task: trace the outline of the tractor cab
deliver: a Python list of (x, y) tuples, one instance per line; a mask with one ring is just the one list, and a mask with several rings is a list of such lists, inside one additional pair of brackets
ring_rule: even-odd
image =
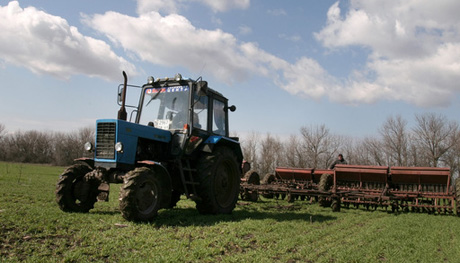
[(171, 152), (172, 155), (191, 155), (203, 141), (209, 140), (216, 140), (229, 137), (228, 120), (228, 111), (235, 111), (235, 106), (228, 107), (228, 100), (221, 94), (208, 87), (206, 81), (199, 80), (183, 79), (180, 74), (176, 74), (174, 79), (167, 78), (155, 79), (149, 76), (148, 83), (142, 86), (140, 99), (136, 117), (135, 122), (141, 125), (152, 127), (170, 132), (172, 137)]
[(196, 130), (206, 133), (228, 137), (228, 110), (235, 111), (235, 106), (229, 107), (226, 105), (228, 100), (219, 93), (207, 87), (207, 83), (203, 81), (183, 80), (179, 73), (174, 80), (172, 82), (169, 78), (153, 80), (153, 78), (149, 78), (149, 83), (142, 87), (142, 94), (140, 100), (136, 123), (155, 127), (160, 129), (172, 131), (172, 133)]

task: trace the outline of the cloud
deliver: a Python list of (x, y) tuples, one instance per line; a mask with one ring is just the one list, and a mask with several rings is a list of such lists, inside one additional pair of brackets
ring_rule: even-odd
[(327, 24), (315, 37), (326, 47), (334, 51), (353, 46), (362, 47), (370, 51), (366, 66), (361, 72), (354, 72), (339, 93), (344, 93), (336, 100), (350, 102), (373, 102), (377, 100), (401, 100), (421, 106), (440, 106), (449, 104), (453, 94), (460, 91), (459, 83), (460, 79), (460, 21), (457, 17), (460, 6), (460, 2), (455, 0), (438, 2), (428, 1), (373, 1), (355, 0), (350, 3), (349, 9), (343, 16), (339, 6), (338, 2), (331, 6), (327, 14)]
[[(95, 15), (85, 20), (88, 25), (105, 34), (113, 41), (138, 56), (141, 60), (164, 66), (184, 66), (197, 74), (205, 66), (205, 71), (228, 83), (234, 80), (248, 79), (252, 64), (241, 51), (237, 39), (232, 35), (219, 30), (207, 30), (196, 28), (185, 17), (175, 14), (163, 16), (156, 12), (152, 12), (135, 17), (113, 12), (108, 12), (101, 15)], [(118, 21), (124, 21), (121, 25)]]
[[(117, 45), (121, 46), (126, 50), (135, 54), (142, 60), (159, 65), (172, 67), (176, 66), (185, 67), (196, 74), (200, 73), (203, 67), (206, 75), (211, 75), (223, 82), (231, 84), (237, 81), (244, 81), (255, 75), (268, 78), (281, 88), (293, 94), (317, 99), (328, 94), (328, 90), (338, 85), (316, 61), (302, 56), (294, 65), (259, 48), (257, 43), (239, 41), (236, 37), (219, 29), (213, 30), (206, 30), (194, 27), (188, 19), (178, 14), (174, 14), (163, 16), (159, 13), (153, 11), (134, 17), (114, 12), (109, 12), (86, 17), (84, 22), (89, 26), (105, 35)], [(125, 21), (121, 24), (117, 21)]]
[[(319, 99), (325, 97), (336, 102), (348, 104), (373, 103), (377, 101), (394, 100), (403, 101), (421, 106), (438, 106), (448, 104), (453, 94), (459, 91), (460, 65), (459, 23), (452, 9), (458, 10), (456, 2), (437, 6), (428, 1), (416, 6), (413, 2), (389, 3), (385, 1), (357, 1), (352, 1), (344, 16), (337, 3), (331, 6), (327, 14), (327, 23), (321, 31), (315, 34), (316, 39), (331, 51), (357, 46), (368, 49), (367, 63), (364, 68), (354, 70), (346, 80), (338, 79), (330, 74), (316, 61), (307, 57), (300, 57), (292, 63), (263, 50), (256, 43), (239, 41), (237, 37), (219, 29), (209, 30), (197, 28), (185, 17), (178, 14), (161, 15), (158, 11), (147, 12), (134, 17), (114, 12), (89, 16), (85, 19), (85, 23), (106, 36), (112, 41), (140, 59), (157, 65), (186, 67), (192, 72), (198, 73), (204, 68), (205, 75), (211, 75), (223, 82), (230, 83), (247, 80), (253, 76), (264, 76), (283, 89), (292, 94), (307, 98)], [(193, 0), (176, 0), (174, 4), (184, 4)], [(433, 13), (429, 10), (435, 10), (444, 14)], [(228, 10), (228, 6), (219, 10)], [(121, 25), (118, 21), (125, 21)]]
[(249, 26), (243, 25), (239, 27), (239, 34), (242, 35), (247, 35), (252, 33), (252, 29)]
[(76, 27), (70, 26), (65, 19), (38, 10), (33, 7), (21, 8), (17, 1), (12, 1), (6, 6), (0, 6), (0, 59), (12, 64), (25, 67), (37, 74), (49, 74), (59, 78), (66, 79), (75, 74), (80, 74), (107, 79), (117, 78), (122, 70), (126, 70), (136, 73), (135, 66), (115, 54), (107, 43), (81, 34)]
[(283, 16), (287, 15), (287, 12), (283, 9), (269, 9), (271, 10), (267, 10), (267, 12), (269, 15), (278, 16)]
[(250, 4), (250, 0), (137, 0), (138, 6), (137, 10), (138, 14), (144, 14), (152, 11), (159, 12), (163, 12), (169, 14), (177, 13), (180, 9), (185, 7), (187, 3), (200, 3), (209, 7), (215, 12), (225, 12), (232, 9), (247, 9)]
[(290, 41), (294, 42), (298, 42), (302, 40), (302, 37), (301, 36), (297, 34), (289, 36), (283, 33), (282, 34), (278, 34), (279, 38)]

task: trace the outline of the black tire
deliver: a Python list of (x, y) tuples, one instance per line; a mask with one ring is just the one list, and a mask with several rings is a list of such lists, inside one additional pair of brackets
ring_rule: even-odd
[(333, 200), (331, 205), (333, 213), (334, 212), (340, 212), (341, 207), (341, 203), (339, 199), (334, 199), (336, 200)]
[(127, 220), (132, 221), (152, 221), (157, 215), (159, 209), (168, 207), (171, 203), (171, 196), (172, 192), (170, 179), (166, 173), (155, 171), (147, 167), (141, 167), (129, 172), (124, 178), (124, 183), (121, 188), (120, 193), (120, 202), (119, 206), (123, 217)]
[[(252, 185), (260, 185), (260, 177), (258, 173), (254, 170), (249, 170), (244, 176), (244, 178), (247, 184)], [(242, 200), (256, 202), (258, 199), (258, 194), (257, 190), (252, 191), (250, 190), (244, 189), (242, 193)]]
[(212, 154), (204, 154), (200, 159), (198, 165), (198, 176), (200, 184), (199, 186), (198, 193), (199, 198), (196, 202), (196, 209), (202, 214), (230, 214), (236, 206), (240, 188), (240, 170), (235, 153), (227, 147), (216, 148)]
[[(333, 184), (333, 175), (331, 174), (322, 174), (320, 180), (318, 187), (319, 190), (325, 192), (329, 191)], [(325, 207), (329, 207), (331, 206), (331, 202), (330, 198), (320, 196), (318, 201), (320, 206)]]
[(61, 210), (67, 212), (78, 212), (85, 213), (94, 207), (94, 204), (97, 200), (97, 184), (93, 183), (85, 175), (91, 172), (91, 168), (84, 164), (75, 164), (75, 165), (68, 167), (60, 177), (57, 183), (55, 193), (57, 202)]
[(287, 194), (287, 199), (288, 203), (292, 203), (297, 199), (297, 195), (290, 193)]
[[(275, 182), (276, 180), (276, 178), (274, 174), (266, 174), (262, 180), (262, 184), (265, 185), (269, 185)], [(265, 198), (271, 199), (275, 196), (274, 195), (273, 193), (266, 193), (261, 195)]]

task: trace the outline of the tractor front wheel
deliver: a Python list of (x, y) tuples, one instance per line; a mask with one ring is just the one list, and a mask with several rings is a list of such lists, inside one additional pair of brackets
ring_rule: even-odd
[(120, 202), (119, 206), (123, 217), (130, 221), (152, 221), (157, 215), (159, 209), (168, 207), (170, 205), (172, 192), (170, 180), (167, 174), (161, 172), (157, 172), (147, 167), (141, 167), (129, 172), (125, 177), (120, 192)]
[(84, 164), (76, 164), (66, 169), (59, 179), (57, 184), (55, 193), (57, 202), (61, 210), (68, 212), (80, 212), (85, 213), (94, 207), (94, 204), (97, 200), (97, 185), (85, 176), (87, 174), (91, 171), (91, 168)]
[(198, 194), (200, 199), (196, 200), (196, 209), (202, 214), (228, 214), (232, 212), (236, 205), (240, 188), (240, 171), (235, 153), (231, 149), (224, 147), (216, 149), (212, 154), (205, 154), (200, 160), (198, 166), (198, 175), (200, 183)]

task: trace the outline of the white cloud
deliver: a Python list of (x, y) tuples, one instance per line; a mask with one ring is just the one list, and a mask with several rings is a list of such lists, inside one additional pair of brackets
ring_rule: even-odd
[(49, 74), (59, 78), (68, 79), (71, 75), (80, 74), (108, 79), (119, 77), (120, 70), (126, 70), (135, 74), (136, 70), (133, 65), (121, 57), (117, 56), (105, 42), (81, 34), (76, 27), (70, 26), (65, 19), (38, 10), (33, 7), (21, 8), (17, 1), (12, 1), (6, 6), (0, 6), (0, 59), (12, 64), (25, 67), (37, 74)]
[[(330, 75), (317, 61), (301, 56), (295, 63), (290, 63), (259, 48), (256, 43), (242, 43), (234, 35), (218, 30), (207, 30), (196, 28), (186, 17), (176, 14), (163, 16), (159, 13), (154, 11), (133, 17), (113, 12), (87, 17), (86, 23), (128, 51), (137, 55), (141, 60), (164, 66), (182, 66), (198, 74), (205, 64), (204, 73), (225, 82), (241, 81), (255, 75), (260, 75), (269, 78), (282, 89), (299, 96), (317, 99), (327, 97), (331, 100), (348, 104), (371, 103), (381, 100), (399, 100), (423, 106), (436, 106), (448, 104), (453, 93), (459, 91), (460, 69), (458, 61), (460, 61), (459, 27), (451, 11), (455, 6), (441, 8), (446, 15), (430, 15), (428, 4), (421, 7), (410, 2), (404, 2), (398, 5), (384, 1), (352, 1), (346, 15), (342, 16), (338, 3), (332, 5), (328, 12), (328, 23), (315, 37), (331, 50), (352, 46), (362, 46), (371, 51), (366, 67), (360, 71), (355, 70), (345, 82)], [(125, 21), (121, 25), (118, 21)]]
[(243, 25), (239, 27), (239, 34), (242, 35), (247, 35), (252, 33), (252, 29), (249, 26)]
[(287, 15), (286, 11), (283, 9), (270, 9), (272, 10), (267, 10), (267, 13), (274, 16), (283, 16)]
[(174, 13), (178, 12), (179, 7), (180, 3), (179, 1), (167, 0), (137, 0), (137, 10), (138, 14), (142, 14), (147, 13), (153, 11), (159, 12)]
[[(104, 34), (110, 39), (128, 51), (136, 54), (141, 60), (164, 66), (179, 66), (188, 68), (192, 72), (199, 73), (205, 64), (204, 73), (208, 75), (212, 75), (221, 81), (228, 83), (236, 81), (243, 81), (254, 75), (264, 76), (270, 79), (281, 88), (291, 93), (305, 97), (319, 98), (328, 94), (327, 90), (337, 85), (331, 86), (331, 79), (322, 67), (317, 62), (307, 58), (301, 58), (294, 65), (259, 48), (256, 43), (242, 43), (234, 36), (219, 30), (205, 30), (194, 27), (188, 19), (176, 14), (164, 16), (154, 11), (134, 17), (114, 12), (109, 12), (88, 17), (85, 21), (87, 25)], [(117, 21), (125, 21), (121, 24)]]
[[(165, 66), (184, 66), (197, 73), (205, 66), (204, 71), (212, 74), (223, 81), (241, 80), (248, 78), (252, 62), (246, 58), (242, 52), (236, 38), (232, 35), (219, 30), (207, 30), (195, 28), (185, 17), (175, 14), (163, 16), (156, 12), (152, 12), (135, 17), (113, 12), (108, 12), (102, 15), (95, 15), (85, 21), (88, 25), (103, 33), (127, 50), (136, 54), (142, 60)], [(118, 21), (125, 21), (121, 25)]]
[(250, 0), (192, 0), (195, 1), (201, 2), (211, 7), (212, 10), (216, 12), (223, 12), (227, 11), (231, 9), (244, 9), (248, 8), (250, 4)]
[(285, 34), (279, 34), (279, 38), (290, 41), (294, 42), (298, 42), (302, 40), (302, 37), (301, 36), (297, 34), (289, 36)]
[(207, 6), (215, 12), (223, 12), (227, 11), (231, 9), (247, 9), (250, 4), (250, 0), (137, 0), (138, 4), (138, 9), (137, 7), (138, 14), (144, 14), (152, 11), (159, 12), (163, 12), (167, 14), (178, 13), (178, 9), (184, 8), (187, 3), (194, 4), (197, 2)]
[(460, 53), (460, 21), (457, 16), (460, 9), (460, 2), (455, 0), (436, 1), (374, 1), (356, 0), (350, 2), (350, 8), (343, 17), (338, 2), (331, 6), (327, 14), (328, 20), (327, 25), (315, 36), (324, 46), (334, 50), (350, 46), (359, 46), (364, 47), (370, 51), (367, 64), (364, 70), (350, 76), (348, 83), (344, 83), (339, 100), (350, 102), (373, 102), (377, 100), (401, 100), (421, 106), (440, 106), (448, 104), (453, 94), (459, 91), (460, 71), (459, 63)]

